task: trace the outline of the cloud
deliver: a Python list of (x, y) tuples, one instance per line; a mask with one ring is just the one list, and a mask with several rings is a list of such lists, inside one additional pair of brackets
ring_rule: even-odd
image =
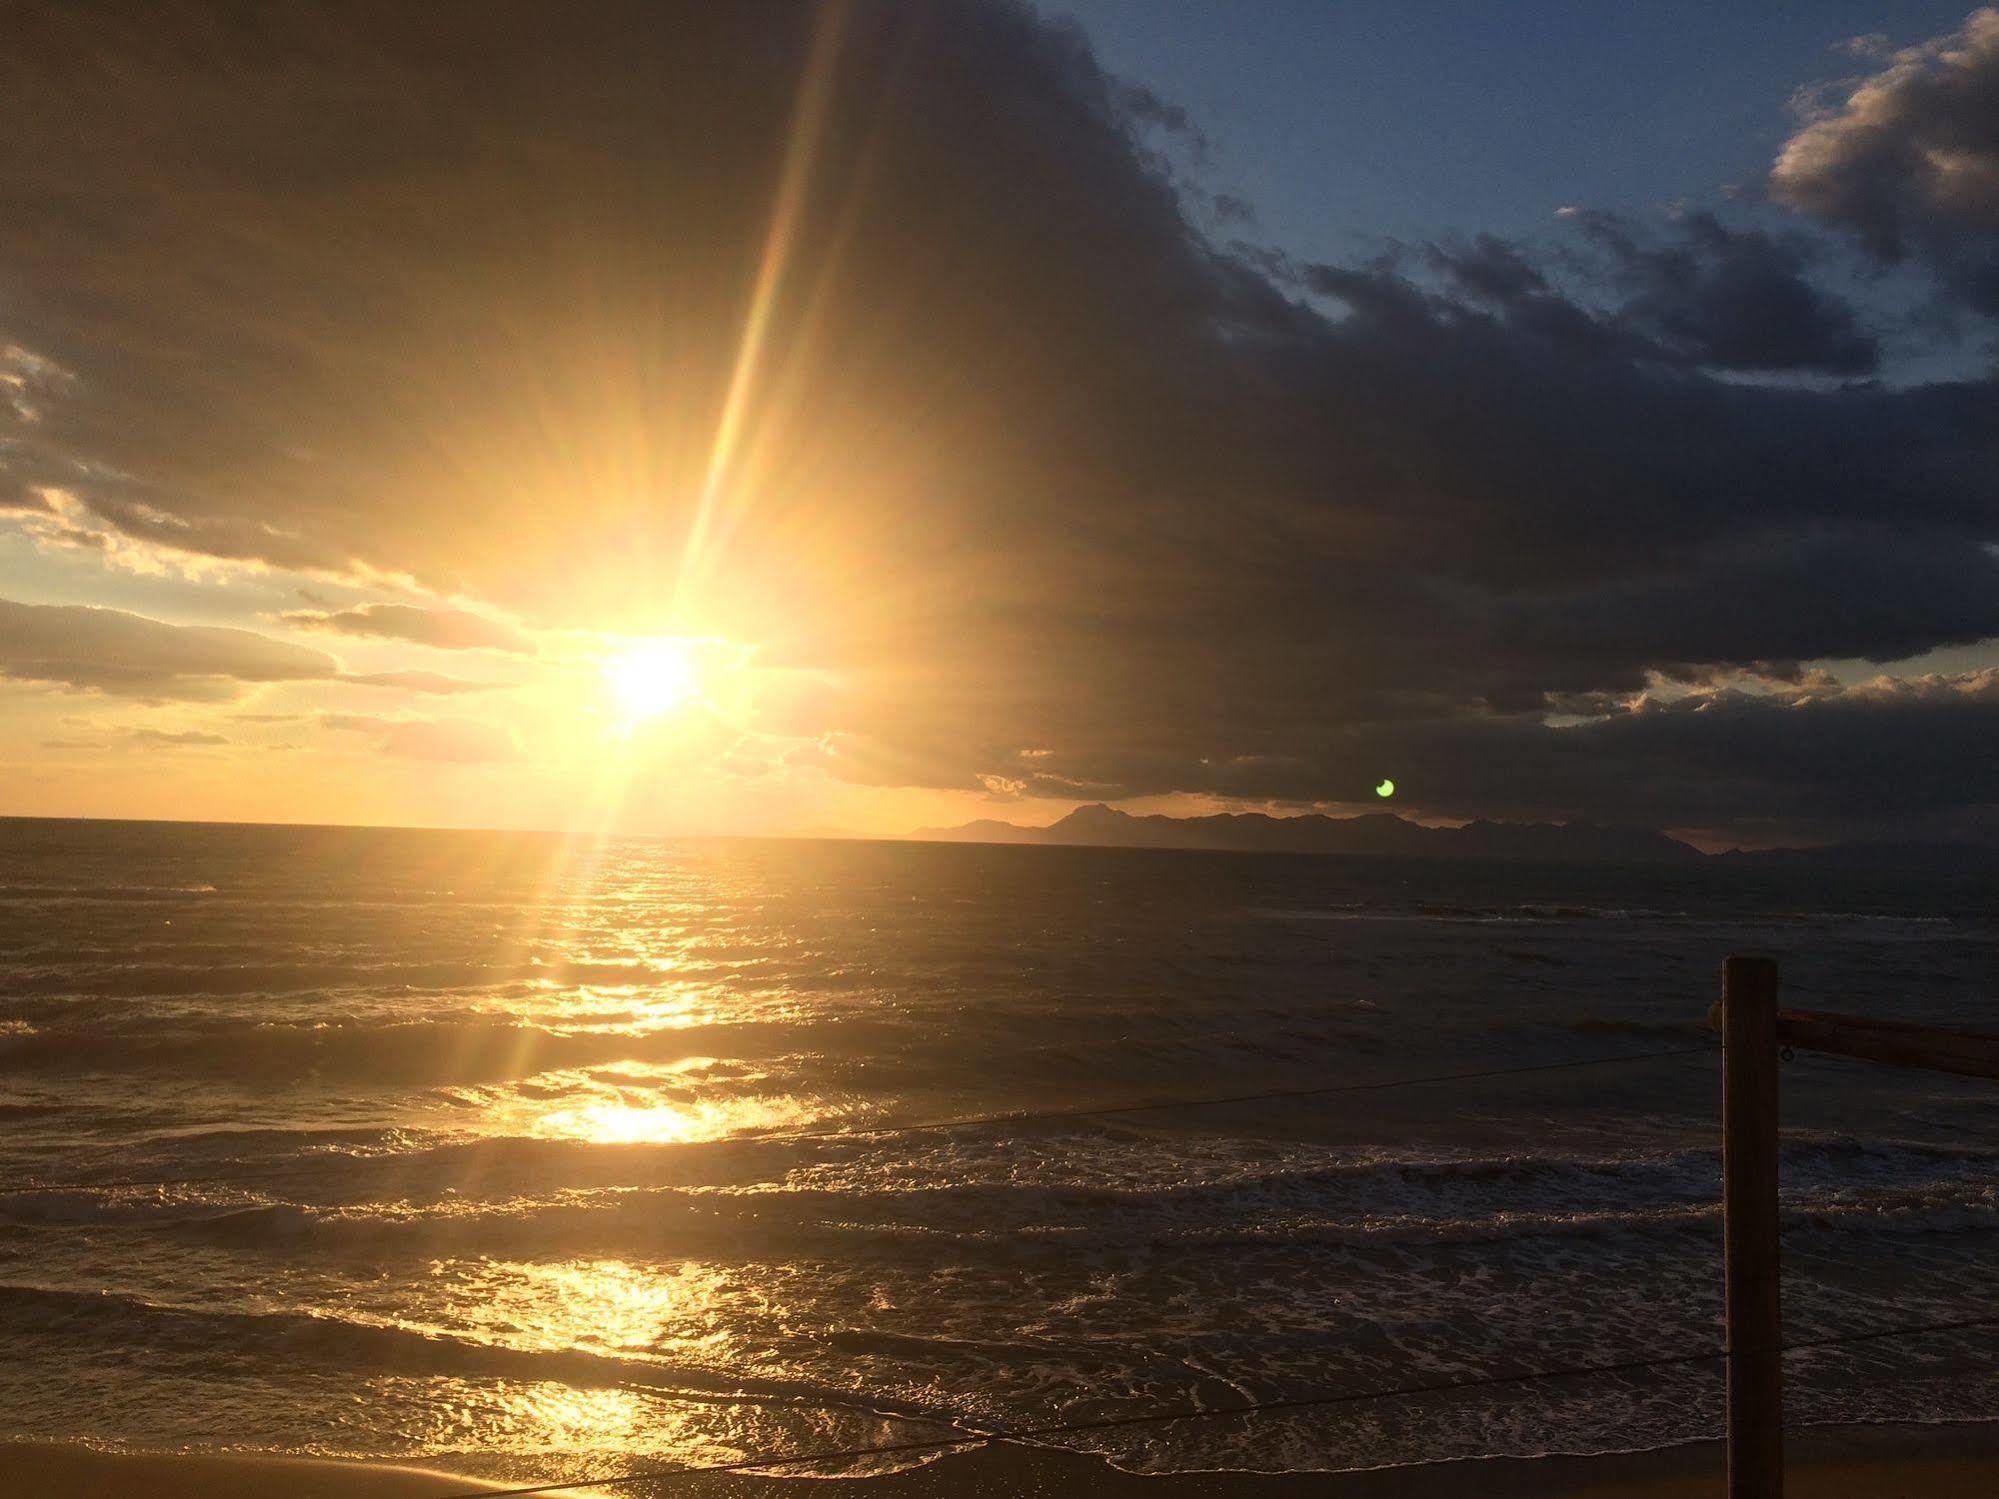
[(1928, 266), (1963, 304), (1990, 317), (1999, 315), (1999, 103), (1999, 8), (1975, 10), (1958, 31), (1884, 56), (1882, 69), (1858, 81), (1840, 104), (1813, 112), (1782, 148), (1771, 173), (1770, 190), (1775, 199), (1853, 236), (1878, 260), (1891, 264), (1912, 260)]
[(1162, 98), (1146, 86), (1122, 79), (1113, 85), (1114, 98), (1123, 117), (1137, 126), (1155, 129), (1184, 142), (1191, 156), (1197, 161), (1205, 160), (1212, 151), (1212, 144), (1194, 122), (1184, 106)]
[(161, 748), (211, 747), (231, 743), (225, 736), (206, 731), (164, 731), (149, 729), (131, 730), (126, 737), (133, 744)]
[(1551, 288), (1545, 272), (1515, 244), (1492, 234), (1480, 233), (1467, 245), (1451, 246), (1427, 245), (1424, 253), (1432, 268), (1444, 274), (1462, 293), (1474, 299), (1503, 306), (1516, 305), (1531, 298), (1549, 295)]
[(344, 674), (338, 680), (351, 684), (381, 687), (437, 695), (454, 695), (492, 690), (502, 684), (489, 681), (469, 680), (424, 670), (395, 670), (374, 673)]
[[(1414, 263), (1441, 280), (1447, 295), (1502, 315), (1514, 326), (1598, 356), (1721, 372), (1850, 376), (1873, 374), (1880, 366), (1881, 349), (1846, 302), (1809, 279), (1818, 248), (1803, 236), (1732, 227), (1709, 211), (1680, 213), (1661, 232), (1623, 215), (1567, 207), (1559, 217), (1583, 236), (1586, 249), (1538, 256), (1519, 244), (1487, 233), (1464, 242), (1395, 248), (1368, 267), (1314, 267), (1306, 279), (1315, 289), (1343, 300), (1370, 295), (1370, 281)], [(1559, 289), (1553, 270), (1564, 271), (1590, 299), (1586, 302)]]
[(1666, 242), (1651, 242), (1629, 220), (1607, 214), (1586, 214), (1579, 219), (1585, 233), (1610, 263), (1611, 280), (1624, 297), (1617, 321), (1691, 363), (1712, 369), (1757, 372), (1805, 372), (1848, 376), (1873, 374), (1881, 364), (1878, 342), (1861, 329), (1851, 307), (1807, 278), (1814, 251), (1804, 238), (1727, 227), (1711, 212), (1682, 215)]
[[(490, 690), (502, 684), (419, 670), (346, 673), (331, 655), (234, 628), (179, 626), (114, 609), (75, 605), (32, 605), (0, 600), (0, 677), (144, 699), (223, 700), (238, 697), (248, 685), (287, 682), (331, 681), (433, 695), (456, 695)], [(238, 715), (274, 721), (290, 715)]]
[[(1144, 748), (1067, 760), (1087, 780), (1056, 779), (1015, 756), (990, 788), (1017, 795), (1091, 798), (1093, 785), (1126, 796), (1190, 790), (1233, 798), (1365, 802), (1375, 781), (1390, 775), (1404, 796), (1437, 813), (1469, 817), (1566, 818), (1604, 814), (1676, 826), (1719, 826), (1789, 837), (1841, 826), (1858, 817), (1911, 817), (1999, 803), (1999, 762), (1983, 749), (1999, 731), (1999, 669), (1964, 674), (1880, 679), (1852, 686), (1748, 691), (1717, 686), (1673, 698), (1642, 694), (1574, 727), (1554, 728), (1525, 715), (1476, 715), (1348, 725), (1289, 755), (1178, 757)], [(870, 780), (865, 763), (841, 767)]]
[(480, 649), (520, 654), (535, 654), (536, 646), (513, 627), (468, 611), (392, 604), (372, 604), (340, 611), (300, 611), (283, 614), (283, 621), (300, 628), (332, 631), (349, 635), (400, 640), (444, 650)]
[[(1924, 736), (1925, 805), (1975, 810), (1989, 777), (1965, 733), (1980, 702), (1656, 703), (1647, 690), (1838, 656), (1888, 661), (1999, 635), (1999, 386), (1863, 382), (1876, 349), (1800, 241), (1697, 213), (1660, 227), (1574, 212), (1580, 260), (1488, 236), (1355, 263), (1301, 267), (1213, 244), (1146, 141), (1179, 118), (1107, 77), (1077, 33), (1015, 3), (815, 9), (653, 4), (354, 4), (331, 26), (282, 9), (243, 29), (181, 11), (138, 28), (112, 3), (26, 6), (0, 59), (0, 252), (11, 274), (2, 338), (69, 374), (26, 421), (0, 402), (0, 435), (17, 481), (70, 485), (104, 532), (291, 567), (379, 568), (543, 627), (654, 629), (676, 614), (828, 689), (798, 697), (789, 766), (862, 781), (1064, 796), (1170, 791), (1335, 800), (1393, 773), (1417, 806), (1693, 818), (1866, 818), (1910, 796), (1867, 775), (1793, 769), (1892, 726)], [(1849, 155), (1894, 206), (1895, 249), (1944, 265), (1944, 227), (1976, 246), (1981, 208), (1938, 187), (1928, 155), (1866, 150), (1857, 127), (1785, 201), (1860, 233)], [(1936, 52), (1884, 87), (1890, 137), (1971, 152), (1975, 66)], [(491, 735), (384, 718), (367, 731), (385, 753), (510, 750)]]
[(209, 700), (237, 696), (247, 684), (325, 679), (338, 673), (338, 663), (325, 653), (277, 641), (240, 629), (173, 625), (113, 609), (64, 605), (36, 605), (0, 600), (0, 676), (134, 697)]
[[(76, 385), (74, 376), (50, 360), (14, 343), (0, 343), (0, 404), (4, 404), (16, 423), (29, 427), (42, 421), (46, 403), (68, 392)], [(14, 503), (28, 509), (28, 500), (17, 497)]]
[(322, 714), (319, 721), (324, 729), (372, 736), (377, 752), (388, 757), (439, 763), (464, 764), (501, 762), (519, 759), (522, 751), (511, 731), (503, 727), (467, 719), (410, 719), (344, 714)]
[(473, 720), (431, 720), (400, 721), (392, 726), (378, 743), (379, 752), (393, 757), (428, 761), (468, 764), (520, 759), (520, 748), (509, 729)]

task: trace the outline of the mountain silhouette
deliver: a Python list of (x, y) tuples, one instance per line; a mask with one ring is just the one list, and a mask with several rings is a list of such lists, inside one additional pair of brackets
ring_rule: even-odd
[(1387, 812), (1338, 819), (1318, 814), (1279, 818), (1260, 813), (1226, 813), (1184, 818), (1130, 814), (1101, 803), (1078, 808), (1047, 827), (1023, 826), (986, 818), (953, 827), (920, 829), (909, 836), (920, 841), (1026, 843), (1043, 845), (1186, 849), (1502, 859), (1559, 862), (1649, 863), (1696, 861), (1704, 857), (1698, 850), (1655, 829), (1580, 821), (1559, 824), (1476, 821), (1457, 828), (1428, 827)]

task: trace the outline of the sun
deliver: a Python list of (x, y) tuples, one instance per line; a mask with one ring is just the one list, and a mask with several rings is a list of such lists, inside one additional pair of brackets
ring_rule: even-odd
[(699, 695), (700, 678), (690, 641), (676, 639), (657, 639), (642, 643), (606, 661), (605, 671), (608, 684), (627, 721), (637, 722), (660, 717), (681, 708)]

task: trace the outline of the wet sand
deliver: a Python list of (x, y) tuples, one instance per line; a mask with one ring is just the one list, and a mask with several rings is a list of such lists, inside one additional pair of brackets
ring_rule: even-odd
[[(1002, 1446), (960, 1454), (893, 1475), (851, 1480), (685, 1474), (665, 1482), (563, 1491), (583, 1495), (689, 1494), (708, 1499), (798, 1499), (807, 1486), (831, 1482), (830, 1499), (1056, 1499), (1081, 1493), (1102, 1499), (1428, 1499), (1475, 1494), (1484, 1499), (1710, 1499), (1720, 1491), (1723, 1455), (1717, 1443), (1582, 1458), (1486, 1459), (1341, 1474), (1189, 1473), (1153, 1476), (1126, 1474), (1095, 1459), (1057, 1450)], [(110, 1455), (75, 1446), (0, 1443), (0, 1492), (23, 1499), (271, 1499), (430, 1499), (502, 1486), (417, 1468), (277, 1458)], [(1971, 1499), (1999, 1492), (1999, 1426), (1984, 1424), (1814, 1429), (1795, 1435), (1790, 1442), (1787, 1499)]]
[(156, 1495), (158, 1499), (434, 1499), (489, 1487), (458, 1475), (395, 1465), (285, 1458), (103, 1453), (74, 1444), (0, 1443), (0, 1493), (11, 1499), (122, 1499)]

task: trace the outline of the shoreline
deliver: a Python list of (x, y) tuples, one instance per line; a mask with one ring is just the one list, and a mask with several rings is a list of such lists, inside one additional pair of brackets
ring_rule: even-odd
[[(1118, 1469), (1094, 1455), (1000, 1443), (893, 1473), (851, 1478), (689, 1473), (675, 1477), (672, 1490), (717, 1499), (799, 1499), (802, 1484), (836, 1484), (843, 1499), (1047, 1499), (1087, 1491), (1096, 1499), (1438, 1499), (1473, 1492), (1485, 1499), (1533, 1499), (1564, 1494), (1593, 1499), (1705, 1499), (1717, 1491), (1726, 1456), (1720, 1441), (1642, 1451), (1584, 1456), (1486, 1457), (1344, 1472), (1263, 1473), (1233, 1470), (1140, 1474)], [(270, 1456), (116, 1453), (74, 1444), (0, 1441), (0, 1490), (24, 1499), (263, 1499), (280, 1488), (288, 1499), (436, 1499), (534, 1481), (477, 1479), (440, 1469), (388, 1463)], [(1795, 1499), (1886, 1499), (1917, 1494), (1955, 1499), (1999, 1492), (1999, 1422), (1809, 1427), (1788, 1437), (1787, 1492)], [(642, 1482), (568, 1491), (612, 1497), (662, 1493), (662, 1486)]]

